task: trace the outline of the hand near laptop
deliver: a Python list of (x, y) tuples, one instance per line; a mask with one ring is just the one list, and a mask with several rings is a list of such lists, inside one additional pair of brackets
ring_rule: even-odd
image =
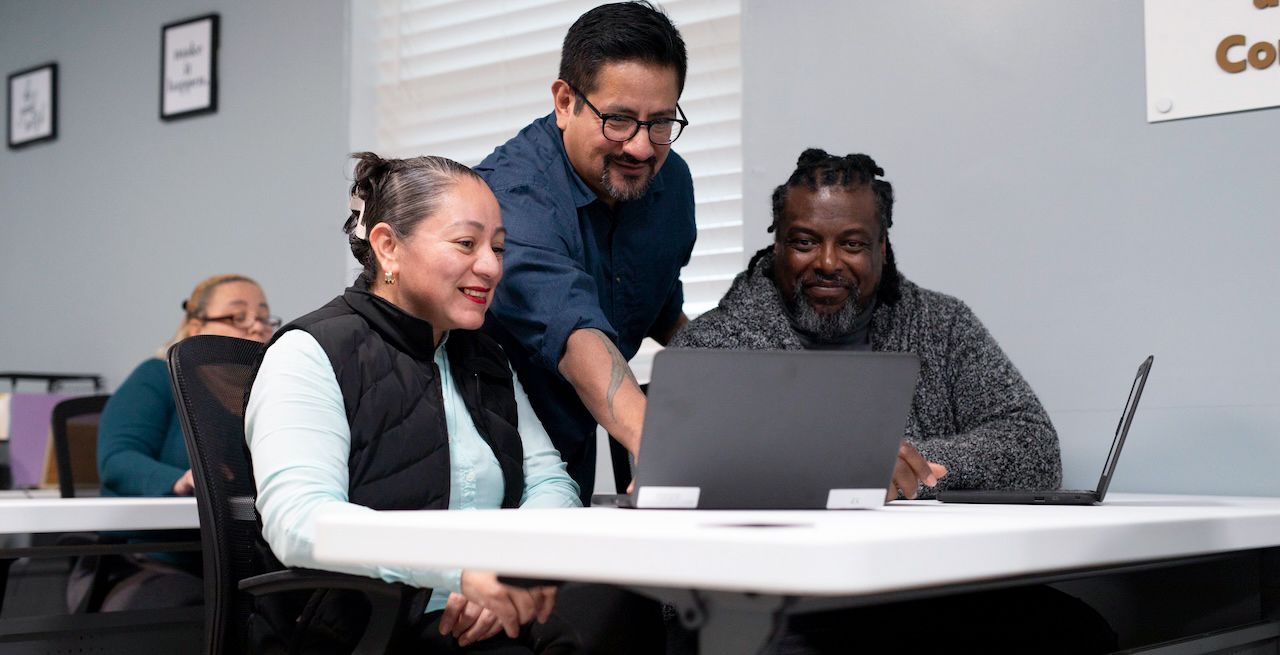
[[(459, 644), (464, 646), (496, 634), (498, 630), (486, 626), (474, 632), (459, 630), (457, 626), (466, 616), (466, 607), (477, 605), (484, 610), (476, 615), (471, 627), (485, 619), (484, 613), (492, 614), (499, 628), (512, 638), (519, 636), (520, 626), (535, 620), (542, 624), (547, 621), (555, 604), (556, 588), (551, 586), (525, 587), (510, 586), (499, 582), (495, 573), (469, 570), (463, 570), (461, 580), (461, 595), (467, 604), (463, 606), (450, 598), (440, 625), (441, 633), (453, 632), (457, 637), (460, 632)], [(451, 615), (448, 604), (454, 604), (456, 608)]]
[(917, 498), (918, 489), (921, 484), (930, 487), (936, 486), (938, 479), (948, 474), (947, 469), (942, 465), (927, 461), (913, 445), (904, 439), (899, 449), (890, 487), (886, 495), (886, 502), (898, 499), (899, 491), (908, 500)]

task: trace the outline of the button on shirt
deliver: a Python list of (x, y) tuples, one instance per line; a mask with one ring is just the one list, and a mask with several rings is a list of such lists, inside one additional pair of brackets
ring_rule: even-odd
[(684, 301), (679, 269), (688, 263), (696, 235), (693, 187), (688, 167), (680, 156), (671, 151), (644, 197), (609, 208), (576, 173), (568, 159), (554, 113), (533, 122), (475, 167), (493, 190), (501, 206), (507, 234), (504, 273), (485, 327), (504, 347), (534, 407), (585, 496), (593, 492), (596, 422), (557, 369), (569, 335), (576, 329), (594, 328), (609, 336), (626, 359), (632, 358), (649, 332), (667, 330), (678, 319)]

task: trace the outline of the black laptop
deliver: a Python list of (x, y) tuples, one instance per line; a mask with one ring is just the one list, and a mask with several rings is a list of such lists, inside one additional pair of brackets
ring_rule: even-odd
[(919, 361), (914, 354), (829, 351), (818, 352), (667, 349), (655, 355), (634, 490), (630, 495), (596, 495), (592, 504), (640, 508), (721, 509), (853, 509), (882, 506), (889, 486), (917, 380)]
[(1074, 490), (945, 490), (939, 493), (938, 499), (943, 502), (956, 503), (1021, 504), (1086, 505), (1101, 503), (1105, 496), (1122, 448), (1141, 397), (1154, 358), (1150, 355), (1140, 366), (1135, 377), (1110, 450), (1096, 491)]

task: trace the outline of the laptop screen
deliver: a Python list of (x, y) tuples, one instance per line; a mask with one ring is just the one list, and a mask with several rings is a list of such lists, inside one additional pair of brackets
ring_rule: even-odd
[(837, 351), (753, 351), (666, 348), (655, 359), (644, 423), (643, 440), (636, 470), (636, 507), (740, 509), (847, 509), (882, 505), (905, 430), (918, 375), (919, 361), (915, 354)]
[(1130, 427), (1145, 385), (1154, 357), (1150, 355), (1139, 367), (1131, 387), (1125, 407), (1117, 427), (1114, 439), (1104, 465), (1104, 469), (1097, 487), (1097, 498), (1100, 503), (1104, 498), (1118, 460), (1119, 455)]

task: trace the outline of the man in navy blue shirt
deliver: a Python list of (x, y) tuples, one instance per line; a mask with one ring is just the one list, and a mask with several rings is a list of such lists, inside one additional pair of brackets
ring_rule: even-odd
[(484, 329), (502, 343), (534, 407), (587, 500), (594, 487), (596, 425), (601, 425), (634, 455), (639, 451), (645, 399), (627, 363), (647, 335), (664, 344), (686, 323), (680, 269), (688, 262), (696, 235), (692, 182), (687, 165), (670, 147), (688, 123), (677, 103), (685, 81), (687, 58), (683, 39), (667, 17), (646, 2), (603, 5), (583, 14), (570, 28), (563, 43), (559, 77), (551, 86), (554, 112), (538, 119), (492, 153), (476, 169), (490, 185), (501, 204), (507, 236), (503, 275)]

